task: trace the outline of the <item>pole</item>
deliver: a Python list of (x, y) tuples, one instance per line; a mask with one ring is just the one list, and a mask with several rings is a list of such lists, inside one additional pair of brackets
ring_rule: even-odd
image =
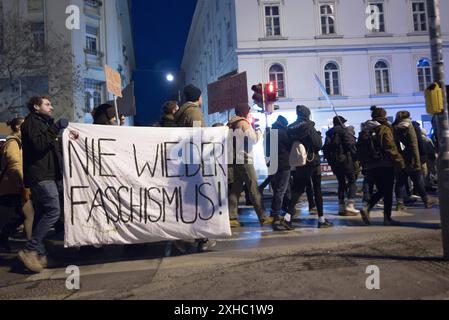
[(435, 116), (436, 128), (439, 146), (438, 165), (438, 179), (442, 235), (444, 255), (444, 260), (449, 260), (449, 127), (448, 106), (446, 94), (443, 56), (441, 32), (440, 7), (440, 0), (427, 0), (428, 18), (432, 62), (434, 81), (438, 83), (442, 89), (443, 93), (444, 107), (444, 112)]
[(114, 95), (113, 94), (114, 100), (114, 104), (116, 116), (116, 120), (117, 126), (120, 126), (120, 118), (118, 112), (117, 101), (117, 97)]

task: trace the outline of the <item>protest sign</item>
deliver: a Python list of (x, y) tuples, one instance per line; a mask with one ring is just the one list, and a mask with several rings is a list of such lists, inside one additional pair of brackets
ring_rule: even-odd
[(92, 245), (125, 244), (155, 242), (169, 240), (206, 238), (217, 239), (231, 236), (227, 196), (228, 192), (227, 169), (227, 128), (150, 128), (99, 126), (80, 124), (71, 124), (63, 133), (64, 172), (65, 247)]
[(112, 93), (113, 94), (117, 97), (122, 97), (121, 78), (120, 74), (117, 71), (106, 65), (105, 65), (104, 69), (105, 73), (106, 83), (108, 92)]

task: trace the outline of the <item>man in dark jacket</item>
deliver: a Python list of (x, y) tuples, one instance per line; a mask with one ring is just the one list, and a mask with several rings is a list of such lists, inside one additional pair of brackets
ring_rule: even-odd
[(291, 141), (298, 141), (304, 145), (308, 154), (307, 159), (307, 163), (304, 167), (293, 168), (293, 177), (291, 201), (288, 212), (293, 217), (296, 213), (296, 206), (301, 196), (305, 191), (307, 180), (312, 178), (312, 182), (315, 196), (315, 201), (319, 217), (318, 228), (326, 228), (334, 226), (324, 217), (323, 204), (323, 200), (321, 188), (321, 166), (319, 152), (323, 146), (321, 134), (315, 128), (315, 123), (310, 120), (311, 112), (307, 107), (302, 105), (297, 107), (297, 121), (288, 127), (288, 134)]
[[(418, 138), (414, 127), (410, 118), (410, 113), (407, 111), (399, 111), (396, 116), (396, 120), (394, 124), (394, 129), (396, 144), (405, 161), (405, 169), (399, 172), (397, 177), (396, 190), (398, 209), (402, 208), (404, 203), (405, 184), (409, 175), (412, 180), (416, 189), (425, 205), (426, 208), (432, 208), (435, 202), (432, 198), (428, 196), (425, 190), (424, 180), (422, 172), (422, 168)], [(423, 138), (420, 136), (421, 142)]]
[(61, 143), (58, 137), (61, 130), (67, 128), (68, 120), (61, 119), (55, 123), (52, 117), (53, 108), (50, 101), (47, 97), (32, 97), (28, 103), (28, 108), (30, 112), (22, 126), (23, 161), (25, 186), (31, 188), (32, 197), (35, 210), (34, 226), (31, 240), (27, 242), (25, 249), (19, 252), (19, 258), (28, 269), (36, 273), (40, 272), (45, 268), (47, 263), (45, 246), (43, 242), (49, 231), (59, 219), (62, 205), (60, 200), (62, 193)]
[[(347, 121), (343, 116), (336, 116), (333, 120), (334, 127), (326, 133), (326, 141), (331, 143), (324, 146), (325, 151), (325, 155), (333, 171), (337, 178), (338, 182), (339, 215), (344, 216), (356, 216), (360, 212), (355, 209), (356, 185), (355, 159), (356, 151), (356, 140), (344, 125)], [(348, 204), (345, 203), (345, 196), (348, 189)]]
[(387, 113), (385, 109), (372, 106), (372, 120), (365, 123), (365, 130), (372, 130), (375, 137), (375, 144), (381, 155), (381, 159), (374, 159), (364, 162), (364, 170), (366, 171), (370, 181), (374, 183), (377, 189), (377, 193), (375, 193), (361, 211), (362, 219), (367, 225), (371, 224), (369, 218), (369, 213), (382, 198), (384, 199), (384, 226), (399, 225), (399, 223), (391, 218), (392, 210), (394, 182), (395, 170), (401, 170), (405, 167), (403, 158), (397, 148), (394, 138), (393, 129), (386, 117)]
[(286, 193), (289, 192), (289, 188), (291, 169), (289, 161), (292, 144), (287, 132), (288, 126), (288, 122), (286, 118), (282, 116), (279, 116), (276, 122), (272, 126), (272, 130), (270, 130), (270, 134), (272, 134), (273, 130), (277, 130), (278, 140), (277, 146), (278, 168), (277, 173), (272, 176), (271, 182), (273, 190), (273, 197), (271, 210), (273, 219), (274, 217), (273, 228), (275, 231), (288, 230), (293, 230), (292, 226), (286, 223), (285, 220), (280, 218), (281, 213), (281, 209), (289, 205), (284, 201), (289, 201), (289, 197), (285, 197)]
[(192, 127), (196, 126), (205, 127), (205, 123), (202, 112), (201, 108), (202, 104), (202, 93), (200, 89), (192, 85), (189, 85), (184, 88), (184, 94), (186, 102), (178, 111), (175, 116), (175, 121), (178, 127)]

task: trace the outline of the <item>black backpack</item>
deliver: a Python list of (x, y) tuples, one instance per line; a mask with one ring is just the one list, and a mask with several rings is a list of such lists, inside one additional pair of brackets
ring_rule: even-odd
[(340, 135), (334, 130), (331, 135), (327, 134), (323, 148), (323, 153), (329, 164), (333, 165), (338, 164), (344, 163), (347, 159), (343, 147)]
[(360, 132), (357, 144), (357, 157), (359, 161), (363, 164), (370, 162), (374, 162), (383, 160), (383, 154), (380, 143), (379, 137), (374, 128), (372, 129), (365, 129)]

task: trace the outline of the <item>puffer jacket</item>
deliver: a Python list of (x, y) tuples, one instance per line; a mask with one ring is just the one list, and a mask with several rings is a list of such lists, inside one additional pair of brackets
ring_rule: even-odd
[[(262, 132), (259, 130), (254, 130), (251, 125), (247, 119), (239, 116), (234, 116), (229, 120), (228, 127), (232, 130), (229, 130), (228, 149), (229, 155), (228, 159), (234, 164), (243, 164), (241, 163), (236, 163), (235, 159), (243, 159), (248, 163), (254, 163), (253, 152), (253, 147), (259, 142), (262, 137)], [(240, 139), (240, 143), (237, 143), (236, 139)], [(245, 140), (249, 141), (246, 144)]]
[(23, 175), (22, 152), (22, 146), (20, 137), (16, 135), (8, 136), (3, 147), (3, 154), (1, 155), (1, 159), (2, 177), (0, 183), (0, 196), (10, 195), (14, 195), (23, 194), (24, 188)]
[(380, 148), (383, 154), (383, 159), (380, 161), (375, 161), (366, 163), (364, 169), (368, 171), (373, 169), (385, 167), (394, 167), (401, 170), (405, 168), (404, 160), (399, 152), (395, 142), (394, 136), (393, 129), (390, 124), (386, 118), (379, 117), (369, 121), (365, 123), (365, 128), (369, 130), (375, 129), (374, 130), (379, 139)]
[(409, 172), (415, 172), (421, 170), (421, 163), (419, 146), (417, 137), (415, 129), (410, 119), (405, 119), (395, 124), (394, 125), (395, 141), (398, 149), (404, 159), (405, 163), (405, 169)]
[(289, 137), (292, 142), (298, 141), (302, 143), (305, 147), (307, 151), (308, 155), (308, 166), (320, 166), (321, 162), (320, 158), (319, 153), (323, 145), (321, 134), (315, 128), (315, 123), (309, 120), (305, 121), (299, 120), (292, 124), (288, 128), (288, 133)]
[(179, 109), (175, 116), (175, 121), (178, 127), (193, 127), (195, 121), (201, 123), (201, 127), (205, 127), (205, 123), (203, 115), (201, 110), (197, 104), (191, 102), (187, 102)]

